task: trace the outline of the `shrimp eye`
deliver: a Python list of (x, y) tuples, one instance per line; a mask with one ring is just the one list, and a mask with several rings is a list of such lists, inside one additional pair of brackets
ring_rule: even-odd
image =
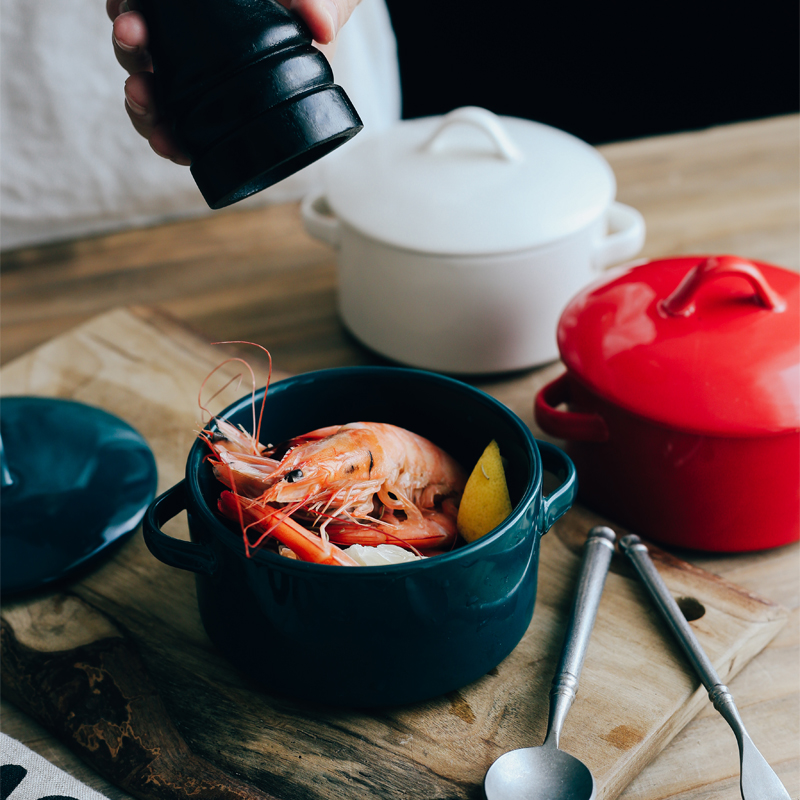
[(286, 482), (291, 483), (303, 478), (303, 473), (301, 469), (296, 469), (287, 473), (285, 477)]

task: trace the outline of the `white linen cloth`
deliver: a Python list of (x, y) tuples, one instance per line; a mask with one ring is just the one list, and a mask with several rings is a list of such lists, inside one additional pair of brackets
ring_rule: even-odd
[[(5, 249), (160, 222), (166, 219), (210, 213), (187, 168), (158, 157), (132, 127), (124, 109), (123, 85), (126, 74), (115, 60), (111, 43), (111, 27), (103, 0), (3, 0), (0, 21), (0, 248)], [(363, 0), (339, 35), (333, 63), (334, 80), (345, 89), (369, 131), (383, 129), (400, 118), (400, 82), (395, 40), (385, 0)], [(237, 205), (254, 205), (298, 199), (312, 188), (320, 167), (319, 162)]]
[(50, 800), (108, 800), (107, 796), (98, 792), (61, 770), (41, 756), (7, 735), (0, 733), (0, 791), (2, 797), (11, 800), (39, 800), (50, 798)]

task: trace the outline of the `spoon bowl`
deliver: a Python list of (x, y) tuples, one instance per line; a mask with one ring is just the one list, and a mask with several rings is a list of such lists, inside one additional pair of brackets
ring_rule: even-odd
[(541, 746), (522, 748), (508, 752), (495, 761), (487, 773), (484, 784), (486, 800), (594, 800), (596, 793), (595, 781), (588, 767), (577, 758), (555, 747), (546, 744)]

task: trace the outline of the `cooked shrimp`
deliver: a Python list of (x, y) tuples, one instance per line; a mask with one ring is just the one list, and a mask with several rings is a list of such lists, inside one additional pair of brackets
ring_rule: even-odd
[[(457, 503), (467, 478), (459, 464), (429, 440), (402, 428), (385, 423), (358, 422), (318, 429), (289, 440), (280, 449), (260, 444), (259, 433), (265, 408), (266, 388), (258, 416), (256, 412), (255, 374), (243, 359), (230, 358), (245, 365), (252, 378), (253, 434), (217, 417), (215, 430), (200, 433), (212, 451), (209, 460), (216, 477), (230, 490), (221, 494), (218, 507), (223, 514), (241, 524), (247, 554), (271, 535), (301, 559), (323, 563), (356, 564), (333, 543), (395, 543), (407, 549), (445, 550), (455, 544)], [(319, 532), (309, 530), (291, 517), (298, 514)], [(255, 542), (250, 542), (248, 531), (260, 533)]]
[(263, 445), (251, 434), (222, 418), (216, 418), (216, 430), (210, 432), (204, 431), (201, 435), (212, 447), (215, 452), (223, 451), (257, 456), (263, 454), (267, 448)]
[(436, 498), (461, 493), (467, 479), (460, 465), (450, 456), (427, 439), (397, 426), (384, 423), (354, 422), (335, 429), (326, 428), (324, 437), (318, 439), (314, 431), (284, 456), (279, 467), (267, 480), (267, 486), (261, 498), (268, 503), (292, 504), (309, 512), (353, 519), (372, 519), (375, 498), (391, 509), (404, 511), (408, 517), (422, 518), (421, 509), (433, 508)]
[(216, 453), (216, 458), (209, 458), (215, 477), (223, 483), (230, 489), (249, 498), (254, 498), (263, 493), (268, 478), (278, 469), (279, 461), (263, 456), (255, 456), (218, 449)]
[[(303, 560), (327, 559), (328, 553), (294, 539), (304, 552), (297, 552), (287, 540), (262, 524), (265, 519), (276, 520), (275, 506), (282, 507), (287, 518), (298, 512), (321, 521), (320, 536), (309, 533), (314, 538), (340, 544), (395, 544), (413, 551), (431, 548), (446, 549), (456, 542), (457, 499), (467, 478), (457, 462), (427, 439), (391, 424), (358, 422), (316, 430), (290, 440), (287, 454), (278, 462), (264, 454), (242, 453), (219, 443), (235, 439), (227, 428), (224, 438), (212, 443), (218, 458), (211, 460), (216, 475), (234, 493), (219, 503), (221, 512), (234, 519), (241, 518), (243, 527), (254, 526), (260, 531), (272, 534)], [(256, 507), (261, 507), (262, 518), (255, 520)], [(440, 508), (434, 507), (438, 498), (445, 498)], [(263, 537), (255, 543), (247, 547), (258, 547)]]
[(421, 518), (414, 517), (400, 518), (390, 509), (384, 509), (380, 520), (384, 525), (370, 525), (354, 522), (333, 520), (325, 528), (331, 542), (340, 545), (348, 545), (357, 544), (375, 546), (382, 544), (392, 544), (411, 551), (436, 549), (440, 551), (445, 551), (454, 545), (457, 535), (457, 507), (446, 502), (441, 509), (421, 509)]

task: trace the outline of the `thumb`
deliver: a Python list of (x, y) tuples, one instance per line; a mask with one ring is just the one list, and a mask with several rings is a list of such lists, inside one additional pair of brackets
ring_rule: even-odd
[(300, 16), (309, 28), (314, 40), (322, 44), (327, 44), (333, 41), (341, 28), (347, 21), (360, 0), (289, 0), (288, 9)]

